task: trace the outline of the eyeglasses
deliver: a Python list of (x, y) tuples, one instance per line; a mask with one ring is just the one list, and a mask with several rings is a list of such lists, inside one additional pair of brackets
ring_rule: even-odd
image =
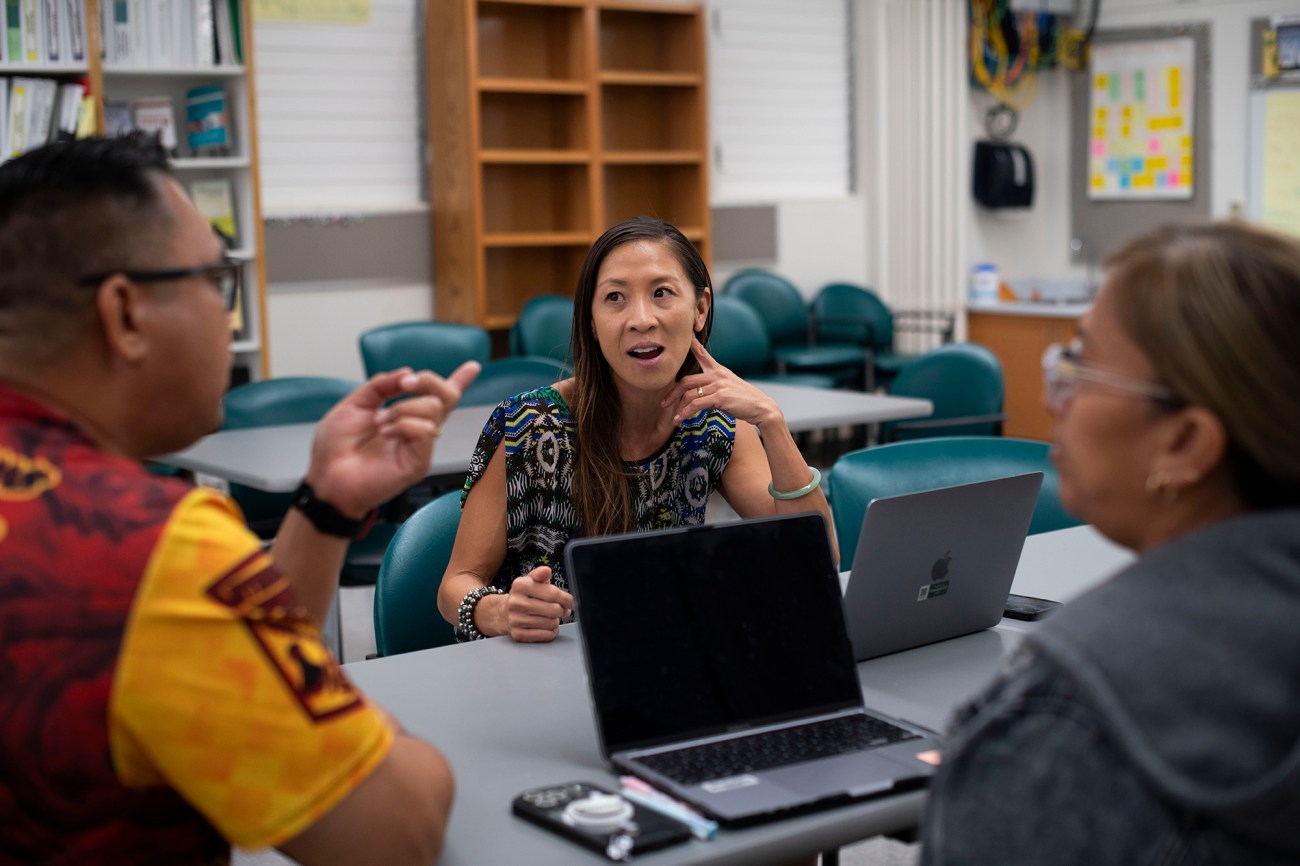
[(226, 257), (219, 263), (176, 269), (133, 271), (123, 270), (111, 271), (82, 277), (77, 283), (88, 286), (97, 285), (115, 274), (120, 274), (138, 283), (164, 282), (199, 276), (206, 277), (220, 294), (228, 312), (234, 311), (241, 283), (242, 261)]
[(1080, 385), (1086, 383), (1176, 406), (1183, 402), (1171, 391), (1162, 385), (1089, 366), (1079, 359), (1080, 346), (1077, 340), (1068, 345), (1054, 343), (1047, 347), (1042, 358), (1046, 400), (1051, 409), (1060, 409), (1075, 393)]

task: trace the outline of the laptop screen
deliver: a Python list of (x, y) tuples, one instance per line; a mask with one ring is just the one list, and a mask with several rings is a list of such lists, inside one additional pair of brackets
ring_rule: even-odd
[(568, 574), (575, 593), (597, 723), (608, 752), (644, 747), (861, 705), (861, 694), (843, 617), (839, 579), (830, 554), (824, 520), (817, 514), (804, 514), (575, 541), (567, 547)]

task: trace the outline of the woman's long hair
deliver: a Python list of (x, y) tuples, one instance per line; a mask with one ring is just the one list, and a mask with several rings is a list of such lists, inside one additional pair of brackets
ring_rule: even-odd
[[(607, 230), (590, 248), (583, 263), (576, 288), (570, 351), (575, 370), (572, 406), (577, 425), (577, 447), (572, 494), (577, 512), (588, 536), (630, 531), (636, 528), (635, 488), (619, 449), (622, 409), (610, 367), (596, 339), (592, 310), (600, 268), (612, 250), (635, 240), (662, 243), (675, 257), (695, 289), (696, 298), (703, 297), (711, 286), (708, 270), (695, 246), (673, 225), (652, 217), (639, 216), (624, 221)], [(700, 342), (706, 344), (714, 316), (711, 303), (703, 327), (695, 333)], [(699, 371), (698, 361), (689, 353), (678, 373), (678, 378)]]

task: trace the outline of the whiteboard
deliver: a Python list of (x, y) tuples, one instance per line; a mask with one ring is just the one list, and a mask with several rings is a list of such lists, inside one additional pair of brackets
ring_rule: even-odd
[(414, 0), (370, 0), (370, 15), (363, 23), (347, 24), (255, 19), (254, 42), (263, 211), (266, 217), (408, 211), (426, 207), (422, 190), (423, 116), (421, 47), (423, 22), (420, 4)]
[(1251, 153), (1249, 187), (1249, 213), (1253, 220), (1300, 237), (1300, 84), (1252, 91), (1250, 98)]

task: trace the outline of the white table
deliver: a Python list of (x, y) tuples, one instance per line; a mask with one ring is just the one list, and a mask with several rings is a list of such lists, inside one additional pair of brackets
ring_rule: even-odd
[[(457, 777), (457, 796), (441, 866), (526, 863), (530, 866), (570, 866), (607, 861), (509, 814), (511, 797), (528, 787), (585, 779), (617, 788), (616, 778), (600, 756), (585, 683), (578, 633), (568, 624), (554, 643), (528, 646), (500, 638), (351, 664), (345, 669), (360, 688), (394, 714), (407, 729), (437, 745), (450, 760)], [(864, 662), (857, 666), (866, 705), (938, 730), (944, 728), (954, 707), (976, 691), (994, 674), (1004, 654), (1038, 624), (1005, 620), (993, 629)], [(924, 792), (908, 792), (737, 830), (723, 830), (713, 842), (696, 841), (638, 857), (636, 861), (667, 866), (701, 863), (774, 864), (879, 834), (914, 827), (925, 799)], [(1013, 587), (1016, 592), (1065, 599), (1096, 583), (1130, 560), (1132, 555), (1103, 540), (1088, 526), (1029, 537)], [(239, 853), (234, 862), (240, 866), (269, 866), (286, 862), (275, 853)]]
[[(296, 488), (306, 471), (315, 423), (224, 430), (211, 434), (184, 451), (158, 456), (155, 461), (267, 491), (288, 492)], [(758, 382), (758, 386), (778, 402), (792, 432), (924, 417), (934, 412), (929, 400)], [(445, 421), (428, 470), (428, 476), (464, 474), (469, 468), (471, 455), (493, 406), (457, 407)]]

